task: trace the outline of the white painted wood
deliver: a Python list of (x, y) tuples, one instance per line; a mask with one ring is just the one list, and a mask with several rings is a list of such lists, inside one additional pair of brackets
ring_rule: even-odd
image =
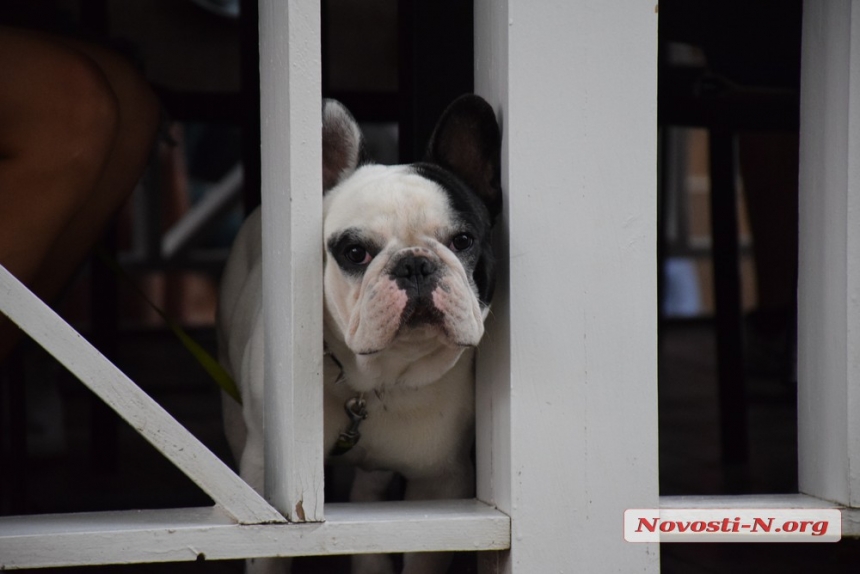
[(494, 245), (497, 262), (497, 281), (491, 309), (486, 324), (485, 334), (477, 354), (476, 401), (476, 473), (478, 498), (496, 505), (510, 514), (511, 510), (511, 368), (510, 278), (509, 259), (509, 208), (508, 165), (510, 158), (507, 123), (508, 103), (508, 1), (478, 0), (474, 4), (475, 91), (486, 99), (496, 111), (502, 133), (502, 181), (504, 198), (502, 214), (494, 229)]
[(850, 506), (860, 505), (860, 0), (835, 0), (826, 2), (807, 1), (804, 6), (801, 101), (800, 197), (799, 209), (800, 253), (798, 300), (798, 402), (799, 484), (802, 492)]
[(266, 431), (266, 498), (291, 521), (323, 521), (322, 316), (322, 196), (320, 10), (318, 1), (262, 0), (259, 7), (260, 27), (262, 169), (263, 293), (265, 319)]
[(657, 572), (659, 565), (657, 546), (625, 544), (621, 518), (626, 508), (658, 505), (656, 359), (656, 1), (561, 0), (539, 3), (522, 0), (477, 0), (476, 5), (476, 89), (499, 109), (503, 131), (503, 185), (506, 192), (500, 259), (507, 262), (493, 306), (494, 323), (480, 352), (478, 394), (479, 497), (512, 515), (511, 552), (495, 556), (483, 565), (485, 571), (526, 572), (583, 572)]
[(0, 310), (60, 362), (193, 481), (229, 514), (242, 523), (279, 522), (285, 519), (218, 458), (51, 309), (40, 300), (4, 268), (0, 265)]
[(138, 511), (134, 512), (8, 517), (0, 518), (0, 570), (7, 569), (149, 562), (190, 561), (204, 555), (207, 560), (231, 559), (251, 557), (454, 550), (482, 550), (508, 548), (510, 541), (510, 519), (501, 512), (474, 500), (386, 503), (336, 504), (326, 505), (326, 523), (245, 526), (234, 524), (216, 509), (206, 508)]
[(860, 509), (844, 507), (832, 502), (803, 494), (763, 494), (759, 495), (713, 496), (660, 496), (660, 508), (691, 508), (714, 509), (749, 508), (814, 509), (823, 509), (840, 508), (842, 515), (842, 538), (853, 538), (860, 537)]
[(660, 508), (777, 508), (824, 509), (841, 508), (838, 504), (796, 492), (795, 494), (761, 494), (739, 495), (710, 495), (660, 496)]

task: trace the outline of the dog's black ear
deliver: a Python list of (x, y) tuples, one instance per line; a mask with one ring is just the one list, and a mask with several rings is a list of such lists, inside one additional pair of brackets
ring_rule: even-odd
[(480, 96), (470, 94), (459, 97), (451, 104), (442, 115), (434, 130), (427, 151), (427, 161), (436, 163), (451, 171), (477, 192), (486, 205), (493, 219), (501, 212), (502, 200), (500, 167), (501, 137), (499, 128), (493, 108)]
[(339, 101), (327, 99), (323, 101), (322, 115), (323, 189), (325, 193), (351, 174), (359, 165), (363, 156), (363, 139), (359, 126), (348, 110)]

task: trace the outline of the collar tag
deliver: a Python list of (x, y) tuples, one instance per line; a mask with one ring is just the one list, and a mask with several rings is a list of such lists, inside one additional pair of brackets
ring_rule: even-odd
[(361, 437), (359, 430), (360, 423), (367, 418), (366, 401), (360, 396), (351, 398), (343, 405), (350, 422), (349, 428), (339, 434), (337, 441), (330, 453), (331, 456), (336, 456), (344, 454), (352, 449), (359, 441)]

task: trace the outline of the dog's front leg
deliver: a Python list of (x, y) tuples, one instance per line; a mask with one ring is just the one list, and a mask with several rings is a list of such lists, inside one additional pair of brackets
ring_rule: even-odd
[[(459, 465), (447, 472), (432, 476), (412, 478), (407, 481), (405, 499), (409, 500), (460, 499), (472, 497), (474, 492), (474, 470), (467, 456)], [(428, 552), (426, 553), (408, 553), (404, 555), (404, 563), (403, 574), (443, 574), (448, 571), (453, 556), (451, 552)]]
[(290, 574), (291, 568), (291, 559), (283, 558), (257, 558), (246, 560), (246, 565), (245, 574)]
[[(350, 494), (350, 502), (371, 502), (385, 500), (385, 493), (394, 476), (392, 471), (367, 471), (356, 468), (355, 475)], [(394, 574), (394, 567), (390, 556), (386, 554), (359, 554), (352, 556), (351, 563), (352, 574)]]
[(243, 401), (241, 406), (245, 432), (240, 436), (245, 440), (238, 453), (240, 473), (241, 477), (261, 495), (264, 495), (264, 479), (265, 475), (263, 407), (264, 403), (264, 333), (262, 316), (258, 313), (249, 339), (242, 352), (240, 368), (241, 393)]
[[(241, 379), (244, 383), (242, 412), (247, 429), (244, 446), (241, 453), (239, 464), (241, 477), (261, 495), (265, 495), (265, 453), (263, 416), (264, 402), (264, 346), (262, 317), (258, 315), (249, 341), (245, 349), (242, 360)], [(291, 569), (291, 558), (255, 558), (246, 560), (246, 574), (289, 574)]]

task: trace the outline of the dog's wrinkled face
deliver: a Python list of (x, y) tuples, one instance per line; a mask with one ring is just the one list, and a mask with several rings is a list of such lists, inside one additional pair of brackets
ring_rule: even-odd
[(365, 166), (327, 195), (325, 205), (325, 244), (326, 248), (325, 291), (329, 314), (351, 350), (358, 355), (370, 355), (386, 350), (397, 340), (418, 342), (431, 340), (454, 348), (476, 346), (483, 333), (482, 308), (473, 275), (489, 230), (489, 215), (457, 211), (445, 186), (421, 175), (422, 168), (413, 166)]
[[(366, 362), (393, 355), (411, 362), (430, 357), (423, 369), (430, 379), (440, 374), (425, 371), (447, 371), (465, 349), (477, 345), (483, 334), (483, 322), (493, 289), (490, 232), (498, 201), (496, 194), (489, 202), (467, 181), (486, 176), (488, 181), (498, 175), (492, 162), (479, 164), (477, 176), (458, 169), (430, 150), (427, 162), (400, 166), (365, 165), (356, 169), (361, 140), (349, 142), (350, 134), (359, 134), (337, 110), (326, 109), (324, 115), (324, 138), (329, 137), (329, 157), (357, 157), (353, 165), (344, 168), (327, 166), (327, 172), (340, 174), (325, 196), (324, 211), (326, 331), (343, 342), (358, 359)], [(447, 132), (454, 128), (462, 130), (463, 114), (456, 111), (442, 118), (433, 142), (445, 139), (446, 134), (465, 145), (479, 145)], [(413, 378), (407, 384), (430, 382)], [(475, 124), (465, 127), (474, 133)], [(496, 180), (488, 183), (498, 188)]]

